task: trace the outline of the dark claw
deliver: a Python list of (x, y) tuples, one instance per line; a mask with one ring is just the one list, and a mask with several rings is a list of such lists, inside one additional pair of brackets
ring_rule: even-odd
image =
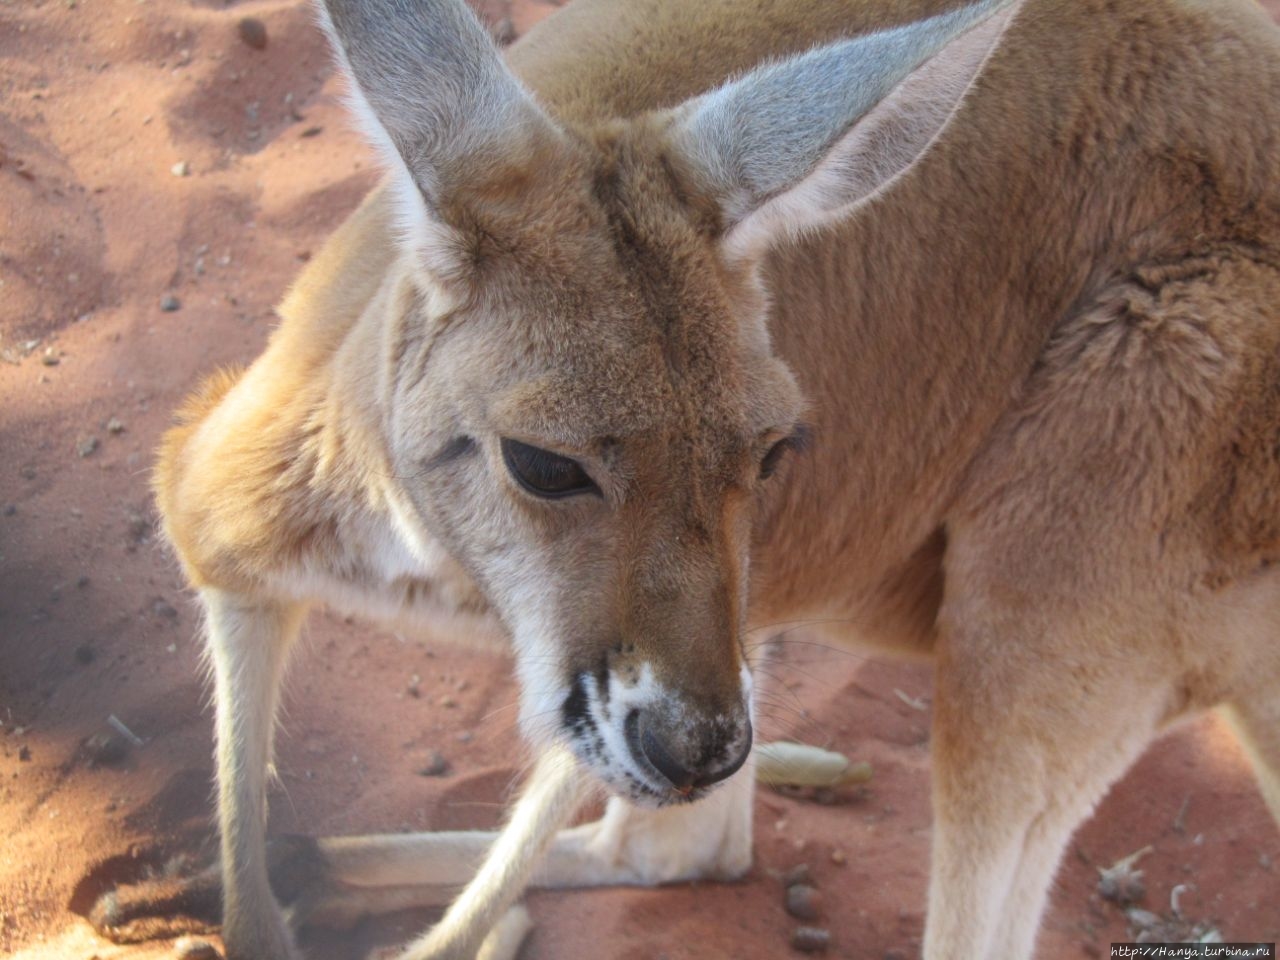
[(87, 917), (100, 935), (116, 942), (131, 943), (195, 933), (207, 933), (217, 930), (221, 914), (221, 885), (216, 864), (190, 876), (167, 877), (120, 885), (99, 896)]
[[(126, 883), (123, 877), (95, 900), (85, 916), (101, 936), (119, 943), (134, 943), (183, 935), (215, 932), (221, 923), (221, 879), (218, 861), (183, 870), (189, 862), (186, 857), (170, 858), (158, 874)], [(269, 840), (267, 852), (270, 881), (277, 900), (283, 907), (305, 898), (308, 888), (326, 875), (323, 859), (315, 840), (306, 836), (288, 835)], [(97, 870), (99, 880), (114, 873), (119, 877), (130, 858), (117, 858)]]

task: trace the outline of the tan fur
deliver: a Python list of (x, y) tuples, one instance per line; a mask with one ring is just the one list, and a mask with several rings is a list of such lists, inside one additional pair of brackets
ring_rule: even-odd
[[(757, 269), (717, 255), (718, 212), (686, 168), (671, 161), (661, 112), (766, 59), (954, 6), (945, 0), (579, 1), (512, 49), (509, 64), (571, 136), (479, 171), (448, 216), (462, 238), (458, 273), (430, 279), (395, 243), (390, 191), (376, 191), (308, 266), (280, 309), (282, 323), (262, 357), (237, 380), (220, 374), (187, 404), (162, 449), (155, 484), (167, 531), (194, 586), (263, 610), (327, 600), (385, 615), (486, 606), (471, 578), (519, 539), (568, 583), (553, 604), (566, 662), (637, 672), (645, 662), (708, 716), (732, 709), (747, 627), (807, 616), (838, 623), (837, 638), (938, 658), (933, 748), (937, 820), (926, 958), (1026, 958), (1058, 857), (1072, 829), (1161, 728), (1194, 710), (1230, 704), (1275, 806), (1280, 765), (1274, 730), (1280, 686), (1280, 585), (1272, 568), (1280, 543), (1280, 39), (1252, 2), (1026, 0), (941, 138), (907, 175), (849, 220), (778, 249)], [(458, 461), (428, 467), (455, 426), (454, 417), (597, 463), (624, 463), (627, 484), (555, 513), (515, 492), (487, 444)], [(763, 485), (751, 473), (770, 443), (801, 419), (812, 425), (813, 444)], [(424, 540), (413, 560), (386, 546), (409, 515)], [(617, 870), (582, 882), (663, 877)], [(428, 489), (415, 471), (458, 477)], [(284, 957), (290, 948), (278, 939), (254, 956)]]

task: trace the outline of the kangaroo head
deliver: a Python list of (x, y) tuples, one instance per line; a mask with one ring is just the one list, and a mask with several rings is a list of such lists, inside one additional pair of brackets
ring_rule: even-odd
[(760, 70), (673, 109), (587, 129), (557, 123), (523, 89), (461, 0), (420, 2), (411, 17), (395, 0), (326, 0), (322, 17), (350, 79), (354, 110), (390, 167), (402, 228), (399, 282), (384, 288), (385, 335), (380, 379), (387, 452), (409, 511), (399, 520), (416, 542), (438, 541), (478, 582), (512, 632), (522, 687), (521, 721), (530, 736), (563, 737), (610, 787), (641, 802), (666, 803), (695, 797), (742, 766), (751, 745), (751, 677), (744, 643), (753, 526), (769, 486), (787, 482), (787, 462), (804, 441), (806, 402), (794, 376), (771, 349), (759, 262), (772, 245), (846, 215), (907, 170), (944, 125), (1008, 17), (989, 4), (825, 48)]

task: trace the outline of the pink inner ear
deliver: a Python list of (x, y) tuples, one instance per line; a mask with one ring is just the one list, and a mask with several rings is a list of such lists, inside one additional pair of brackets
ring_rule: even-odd
[(773, 245), (840, 219), (884, 189), (917, 162), (955, 114), (965, 94), (1011, 20), (1015, 6), (997, 12), (951, 42), (905, 78), (895, 89), (850, 128), (808, 176), (748, 214), (727, 233), (722, 246), (730, 259), (755, 258)]

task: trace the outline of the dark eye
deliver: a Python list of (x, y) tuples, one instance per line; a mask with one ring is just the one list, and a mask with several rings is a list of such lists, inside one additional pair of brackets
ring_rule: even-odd
[(788, 436), (778, 441), (770, 448), (761, 461), (759, 476), (762, 480), (770, 478), (776, 471), (787, 453), (792, 450), (802, 450), (807, 446), (809, 437), (809, 428), (804, 425), (800, 425)]
[(792, 445), (789, 437), (785, 438), (772, 446), (762, 459), (759, 473), (760, 479), (768, 479), (775, 473), (783, 458)]
[(501, 441), (501, 448), (506, 466), (519, 485), (530, 493), (543, 498), (560, 498), (588, 492), (599, 493), (599, 489), (579, 463), (572, 459), (504, 437)]

